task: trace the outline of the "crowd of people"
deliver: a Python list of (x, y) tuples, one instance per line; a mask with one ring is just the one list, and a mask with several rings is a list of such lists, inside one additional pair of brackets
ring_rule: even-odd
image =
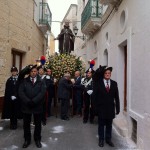
[(98, 115), (98, 130), (99, 140), (98, 145), (103, 148), (105, 140), (109, 146), (114, 147), (114, 145), (111, 139), (112, 127), (112, 123), (115, 116), (119, 114), (120, 110), (119, 94), (118, 91), (117, 82), (113, 81), (111, 78), (112, 67), (100, 66), (95, 72), (91, 67), (85, 72), (86, 74), (83, 78), (79, 70), (75, 71), (74, 78), (71, 77), (70, 73), (66, 72), (62, 78), (58, 81), (53, 78), (51, 69), (43, 66), (32, 65), (28, 65), (18, 73), (18, 69), (15, 67), (11, 67), (11, 77), (7, 79), (5, 90), (4, 102), (2, 115), (2, 119), (10, 119), (10, 129), (14, 130), (17, 129), (17, 119), (23, 119), (24, 141), (23, 148), (27, 148), (31, 142), (31, 121), (35, 125), (34, 132), (34, 137), (35, 143), (38, 148), (42, 148), (41, 139), (41, 135), (42, 125), (46, 125), (47, 117), (50, 117), (52, 114), (52, 103), (55, 96), (60, 104), (60, 118), (66, 121), (70, 120), (69, 109), (71, 104), (72, 108), (72, 116), (76, 115), (83, 118), (83, 123), (85, 124), (89, 121), (92, 125), (94, 122), (94, 117)]

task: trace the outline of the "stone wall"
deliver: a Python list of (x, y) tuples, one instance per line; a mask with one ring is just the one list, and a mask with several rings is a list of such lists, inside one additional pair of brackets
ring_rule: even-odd
[(12, 65), (12, 57), (11, 53), (12, 49), (14, 49), (19, 52), (23, 54), (22, 67), (23, 67), (29, 64), (36, 63), (35, 61), (39, 56), (43, 55), (44, 51), (45, 40), (44, 36), (40, 30), (39, 29), (33, 18), (34, 14), (34, 1), (32, 0), (0, 0), (0, 97), (4, 96), (5, 83), (7, 79), (10, 75), (10, 68)]

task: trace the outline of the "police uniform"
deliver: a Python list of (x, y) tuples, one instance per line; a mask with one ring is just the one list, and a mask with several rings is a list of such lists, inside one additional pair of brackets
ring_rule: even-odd
[[(21, 119), (21, 112), (19, 111), (20, 109), (20, 102), (18, 96), (18, 75), (15, 75), (11, 74), (13, 75), (9, 78), (8, 79), (6, 83), (4, 99), (4, 104), (2, 114), (2, 119), (10, 119), (10, 129), (16, 129), (17, 127), (17, 119)], [(12, 67), (11, 70), (11, 72), (17, 72), (18, 74), (18, 69), (16, 67)]]
[[(83, 123), (87, 123), (87, 122), (90, 116), (90, 123), (93, 123), (94, 117), (93, 104), (93, 100), (92, 96), (93, 92), (93, 82), (92, 77), (88, 78), (90, 77), (86, 77), (81, 80), (81, 84), (83, 85), (84, 89), (84, 102), (83, 117)], [(91, 72), (93, 74), (94, 74), (94, 70), (91, 68), (89, 68), (86, 72), (86, 73)]]

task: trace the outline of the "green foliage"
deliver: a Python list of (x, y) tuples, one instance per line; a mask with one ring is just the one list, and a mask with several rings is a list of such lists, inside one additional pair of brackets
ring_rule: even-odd
[(84, 72), (85, 70), (85, 65), (83, 61), (78, 57), (77, 59), (76, 56), (71, 54), (56, 54), (54, 55), (53, 55), (49, 57), (47, 62), (45, 64), (46, 68), (50, 68), (52, 71), (54, 77), (59, 80), (64, 74), (65, 73), (70, 73), (73, 78), (75, 71), (80, 70), (78, 71)]

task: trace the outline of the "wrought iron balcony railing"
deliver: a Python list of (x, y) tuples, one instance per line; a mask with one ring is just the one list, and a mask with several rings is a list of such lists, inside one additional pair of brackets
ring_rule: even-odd
[(89, 19), (94, 18), (101, 18), (102, 14), (102, 6), (99, 1), (100, 0), (89, 0), (86, 6), (85, 5), (85, 9), (83, 11), (81, 15), (81, 30), (83, 28)]
[(51, 28), (52, 13), (51, 13), (48, 3), (44, 3), (40, 2), (40, 7), (39, 12), (40, 10), (39, 15), (39, 23), (40, 25), (44, 25), (48, 26), (49, 31)]

